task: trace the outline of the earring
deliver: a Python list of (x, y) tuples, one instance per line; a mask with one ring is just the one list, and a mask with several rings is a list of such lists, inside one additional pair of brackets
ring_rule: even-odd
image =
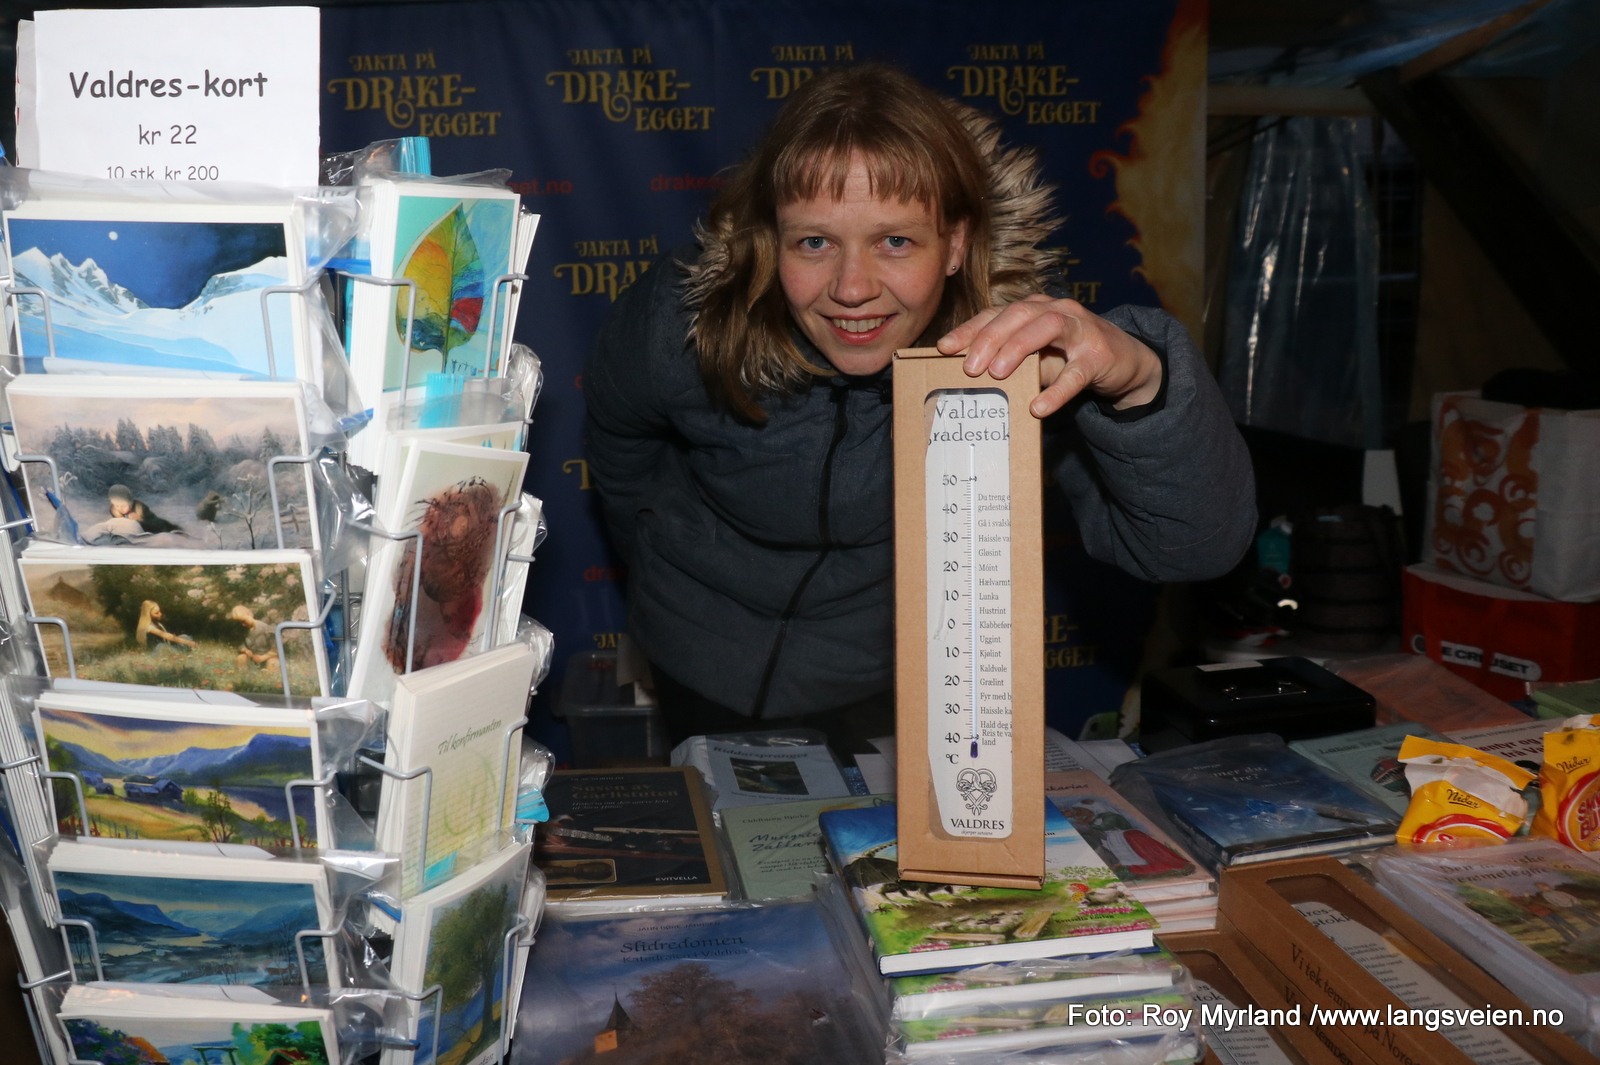
[(954, 274), (957, 270), (959, 264), (954, 264), (949, 267), (948, 273)]

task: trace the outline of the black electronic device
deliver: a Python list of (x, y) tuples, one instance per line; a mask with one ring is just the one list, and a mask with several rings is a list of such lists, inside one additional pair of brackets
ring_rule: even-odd
[(1305, 658), (1285, 657), (1251, 662), (1210, 664), (1151, 672), (1144, 680), (1141, 697), (1141, 747), (1153, 752), (1228, 736), (1258, 733), (1275, 733), (1287, 741), (1316, 738), (1375, 726), (1376, 702), (1371, 695)]

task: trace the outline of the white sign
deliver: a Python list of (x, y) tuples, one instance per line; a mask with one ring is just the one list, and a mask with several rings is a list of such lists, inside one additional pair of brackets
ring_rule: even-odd
[(33, 29), (33, 114), (19, 105), (20, 165), (99, 178), (134, 181), (249, 182), (283, 186), (310, 186), (318, 183), (320, 16), (314, 7), (40, 11)]

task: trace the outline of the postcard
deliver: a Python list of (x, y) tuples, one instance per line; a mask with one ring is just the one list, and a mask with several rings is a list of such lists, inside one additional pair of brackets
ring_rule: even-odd
[(376, 830), (376, 849), (402, 856), (402, 898), (441, 884), (469, 865), (501, 829), (509, 828), (515, 805), (515, 780), (507, 765), (519, 749), (513, 736), (509, 759), (505, 735), (524, 716), (538, 656), (524, 644), (512, 644), (469, 658), (405, 675), (398, 683), (388, 721), (386, 764), (403, 773), (427, 765), (433, 770), (425, 855), (422, 851), (424, 782), (382, 778)]
[[(314, 863), (245, 860), (112, 849), (65, 841), (56, 847), (47, 863), (59, 916), (85, 920), (94, 926), (105, 980), (145, 983), (243, 984), (257, 986), (299, 986), (300, 980), (294, 942), (297, 931), (329, 927), (333, 914), (321, 865)], [(327, 984), (337, 966), (332, 955), (324, 959), (320, 940), (304, 944), (312, 982)], [(73, 935), (74, 946), (89, 965), (86, 936)]]
[[(268, 462), (275, 457), (307, 454), (308, 436), (300, 384), (293, 382), (152, 381), (148, 379), (34, 374), (16, 379), (7, 390), (19, 453), (51, 456), (61, 490), (57, 498), (46, 464), (25, 463), (32, 514), (56, 516), (53, 539), (70, 544), (226, 550), (277, 548)], [(277, 516), (285, 548), (314, 548), (317, 540), (308, 464), (277, 466)]]
[[(490, 331), (503, 343), (508, 287), (494, 294), (494, 279), (511, 271), (519, 198), (508, 190), (411, 182), (374, 184), (373, 225), (370, 247), (374, 272), (383, 277), (408, 279), (416, 283), (408, 388), (426, 385), (429, 374), (468, 376), (483, 374), (490, 363)], [(356, 301), (378, 305), (383, 328), (368, 335), (384, 337), (383, 352), (352, 352), (352, 363), (364, 377), (357, 382), (363, 396), (400, 390), (405, 351), (405, 331), (410, 302), (409, 290), (368, 288), (358, 292)], [(491, 301), (497, 308), (494, 323), (488, 320)]]
[[(414, 992), (437, 984), (443, 988), (443, 1012), (440, 1022), (439, 1061), (464, 1065), (484, 1065), (495, 1056), (507, 1017), (505, 938), (515, 920), (527, 870), (530, 847), (524, 844), (504, 848), (462, 875), (405, 903), (395, 942), (392, 972), (401, 986)], [(419, 1003), (409, 1004), (410, 1027), (415, 1026), (416, 1040), (431, 1053), (434, 1013)], [(413, 1056), (409, 1050), (387, 1049), (383, 1065), (410, 1065)]]
[[(74, 788), (66, 781), (54, 780), (54, 819), (59, 833), (104, 839), (250, 845), (277, 854), (293, 854), (293, 835), (284, 787), (291, 780), (321, 778), (320, 747), (311, 710), (263, 708), (208, 708), (192, 704), (48, 693), (37, 699), (34, 724), (50, 771), (74, 773), (82, 783), (88, 826), (84, 827)], [(296, 789), (293, 816), (298, 819), (303, 846), (316, 846), (323, 836), (319, 806), (311, 789)]]
[(36, 296), (14, 296), (21, 350), (30, 370), (224, 378), (312, 376), (308, 320), (302, 300), (288, 294), (269, 299), (274, 359), (270, 364), (261, 303), (262, 289), (303, 283), (306, 258), (294, 205), (180, 204), (30, 200), (6, 212), (4, 222), (16, 283), (48, 293), (54, 349), (46, 332), (43, 300)]
[(381, 440), (381, 457), (376, 468), (380, 471), (376, 501), (379, 514), (386, 515), (393, 511), (411, 448), (419, 442), (445, 443), (510, 451), (521, 451), (525, 426), (518, 422), (395, 432), (384, 435)]
[(69, 987), (59, 1012), (60, 1026), (71, 1041), (76, 1059), (112, 1063), (162, 1063), (166, 1065), (340, 1065), (333, 1014), (328, 1010), (280, 1005), (265, 996), (266, 1002), (228, 997), (181, 997), (168, 994), (147, 994), (125, 988), (75, 985)]
[(519, 500), (527, 453), (420, 441), (411, 448), (393, 510), (383, 517), (389, 529), (399, 533), (422, 530), (421, 582), (414, 619), (411, 613), (411, 594), (417, 548), (415, 540), (385, 544), (368, 572), (361, 636), (348, 689), (352, 696), (386, 702), (393, 691), (394, 678), (407, 669), (408, 653), (414, 670), (454, 661), (470, 650), (481, 650), (487, 634), (496, 537), (501, 507)]
[[(34, 614), (62, 619), (70, 631), (77, 675), (81, 679), (181, 688), (283, 694), (274, 627), (282, 621), (305, 620), (318, 612), (311, 556), (306, 551), (196, 552), (184, 557), (175, 551), (133, 548), (47, 548), (37, 544), (25, 551), (20, 565)], [(284, 641), (292, 695), (320, 695), (328, 693), (323, 642), (307, 629), (286, 630)], [(38, 627), (51, 676), (67, 675), (64, 641), (58, 626)]]

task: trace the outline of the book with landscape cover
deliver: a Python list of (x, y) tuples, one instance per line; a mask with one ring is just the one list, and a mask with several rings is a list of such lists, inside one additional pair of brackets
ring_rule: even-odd
[(1295, 741), (1289, 744), (1290, 748), (1313, 761), (1336, 776), (1349, 782), (1365, 794), (1403, 815), (1409, 804), (1410, 792), (1398, 753), (1406, 737), (1414, 735), (1438, 741), (1445, 738), (1429, 726), (1418, 722), (1403, 721), (1395, 724), (1324, 737)]
[(1223, 738), (1171, 750), (1119, 766), (1112, 774), (1113, 786), (1159, 824), (1167, 826), (1191, 854), (1213, 869), (1298, 856), (1343, 853), (1393, 842), (1399, 816), (1292, 750), (1276, 735), (1258, 734)]
[[(943, 1059), (951, 1055), (1146, 1039), (1186, 1033), (1182, 1019), (1186, 1011), (1193, 1010), (1189, 999), (1174, 988), (1137, 995), (1017, 1005), (978, 1006), (937, 1016), (898, 1022), (897, 1027), (904, 1044), (904, 1054), (908, 1060)], [(1129, 1023), (1108, 1023), (1103, 1019), (1110, 1010), (1122, 1010)], [(1163, 1011), (1146, 1024), (1146, 1004), (1157, 1006)]]
[(557, 771), (543, 790), (551, 817), (537, 828), (535, 862), (545, 873), (551, 902), (594, 901), (649, 898), (720, 897), (727, 892), (712, 833), (712, 823), (699, 772), (691, 767), (655, 768)]
[(819, 818), (831, 860), (850, 892), (851, 901), (872, 942), (881, 973), (888, 975), (933, 972), (988, 963), (1075, 954), (1150, 948), (1155, 921), (1050, 802), (1045, 803), (1046, 871), (1042, 890), (986, 888), (903, 881), (898, 876), (895, 805), (826, 812)]
[(893, 1016), (895, 1020), (910, 1020), (970, 1007), (1074, 999), (1168, 989), (1182, 970), (1171, 954), (1159, 948), (1148, 951), (1124, 951), (1107, 954), (1039, 959), (983, 965), (949, 972), (896, 977), (890, 981), (894, 997)]
[(854, 974), (817, 901), (783, 904), (548, 918), (529, 959), (514, 1044), (515, 1065), (576, 1065), (594, 1061), (649, 1065), (837, 1065), (883, 1059), (881, 1036), (866, 1010), (871, 997), (867, 973)]
[(1046, 796), (1134, 896), (1147, 905), (1159, 901), (1214, 895), (1216, 881), (1160, 829), (1091, 770), (1046, 774)]

